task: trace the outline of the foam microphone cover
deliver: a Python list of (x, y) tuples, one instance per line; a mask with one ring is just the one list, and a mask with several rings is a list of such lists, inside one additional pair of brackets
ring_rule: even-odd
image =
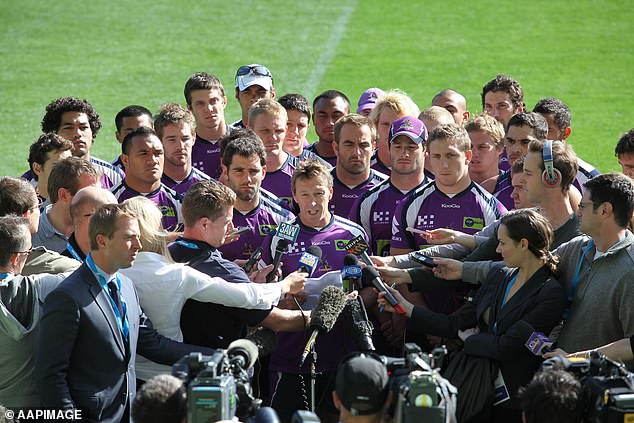
[(344, 319), (346, 330), (351, 336), (361, 351), (374, 351), (375, 349), (372, 339), (372, 335), (374, 328), (360, 302), (360, 298), (348, 300), (342, 315)]
[(231, 360), (235, 357), (242, 357), (244, 365), (242, 366), (244, 370), (251, 368), (255, 363), (258, 357), (258, 348), (255, 343), (247, 339), (239, 339), (234, 341), (228, 346), (227, 351), (227, 355)]
[(343, 262), (344, 266), (354, 266), (359, 265), (359, 261), (357, 257), (353, 254), (350, 253), (345, 256)]
[(268, 328), (262, 327), (258, 327), (258, 328), (249, 333), (245, 338), (251, 341), (257, 346), (259, 353), (259, 357), (267, 356), (277, 349), (278, 342), (276, 333)]
[(317, 259), (321, 259), (323, 253), (321, 248), (318, 246), (312, 245), (305, 250), (306, 252), (315, 256), (319, 258)]
[(275, 249), (276, 251), (277, 252), (286, 253), (288, 249), (289, 241), (285, 239), (279, 239)]
[(376, 268), (369, 266), (367, 266), (363, 269), (362, 274), (362, 286), (365, 287), (369, 287), (373, 286), (372, 282), (375, 278), (381, 280), (380, 274), (379, 273), (376, 269)]
[(316, 306), (311, 315), (310, 325), (311, 329), (317, 329), (322, 333), (329, 332), (333, 327), (346, 304), (346, 299), (345, 294), (340, 288), (330, 285), (323, 290)]

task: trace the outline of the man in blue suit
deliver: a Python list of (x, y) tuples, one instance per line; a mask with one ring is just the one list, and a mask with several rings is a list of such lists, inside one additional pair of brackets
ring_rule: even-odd
[(82, 410), (83, 421), (116, 422), (130, 422), (130, 406), (136, 390), (135, 365), (135, 351), (160, 364), (171, 364), (194, 350), (209, 354), (214, 350), (179, 343), (159, 335), (141, 309), (131, 280), (117, 273), (118, 269), (130, 267), (141, 247), (138, 221), (134, 215), (116, 204), (102, 206), (92, 217), (89, 228), (91, 244), (85, 263), (47, 297), (44, 306), (35, 365), (37, 385), (44, 407)]

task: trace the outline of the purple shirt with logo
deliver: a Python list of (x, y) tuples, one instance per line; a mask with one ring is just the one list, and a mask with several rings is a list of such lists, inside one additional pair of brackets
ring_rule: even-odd
[(391, 169), (381, 162), (381, 161), (378, 156), (378, 150), (379, 149), (375, 150), (371, 158), (370, 165), (370, 167), (374, 170), (378, 172), (386, 175), (389, 176), (391, 175)]
[(197, 182), (202, 181), (211, 180), (212, 178), (206, 174), (196, 168), (192, 167), (190, 174), (183, 180), (179, 182), (175, 181), (168, 176), (164, 172), (161, 179), (162, 183), (169, 188), (175, 191), (180, 199), (182, 199), (191, 186)]
[(278, 197), (284, 207), (290, 210), (292, 202), (292, 194), (291, 179), (298, 162), (298, 158), (287, 153), (287, 159), (278, 170), (271, 172), (267, 171), (261, 185), (264, 189), (272, 193)]
[(176, 192), (162, 184), (155, 190), (146, 194), (139, 193), (128, 186), (125, 180), (111, 190), (117, 200), (121, 203), (126, 200), (138, 196), (143, 196), (147, 198), (157, 205), (163, 215), (162, 222), (164, 228), (169, 231), (175, 231), (179, 230), (182, 222), (181, 203)]
[[(221, 143), (217, 140), (212, 141), (203, 139), (197, 133), (195, 142), (192, 148), (192, 156), (191, 158), (193, 167), (208, 175), (214, 179), (219, 179), (222, 172), (221, 163), (220, 149)], [(233, 129), (229, 126), (226, 125), (226, 129), (225, 136), (230, 135)]]
[[(298, 217), (290, 223), (298, 225), (300, 229), (296, 242), (290, 246), (289, 251), (281, 258), (284, 263), (282, 267), (283, 276), (296, 270), (302, 253), (309, 247), (313, 245), (320, 247), (322, 251), (322, 256), (312, 276), (318, 277), (330, 271), (343, 269), (343, 260), (347, 253), (345, 249), (347, 242), (358, 236), (363, 236), (367, 243), (367, 236), (362, 228), (355, 223), (337, 216), (333, 215), (329, 224), (319, 230), (303, 225)], [(271, 357), (270, 366), (271, 370), (289, 373), (307, 373), (309, 368), (307, 359), (300, 371), (299, 364), (301, 355), (306, 339), (310, 336), (310, 332), (278, 332), (278, 347)], [(342, 323), (338, 322), (330, 332), (320, 335), (317, 339), (316, 345), (318, 357), (317, 364), (317, 372), (334, 371), (341, 358), (349, 352), (356, 350), (356, 346), (351, 341), (351, 337), (346, 335)], [(280, 238), (269, 234), (264, 243), (264, 249), (262, 260), (266, 263), (272, 263), (275, 252), (275, 247)]]
[(493, 194), (494, 197), (504, 205), (507, 210), (511, 210), (514, 209), (514, 202), (511, 196), (513, 189), (511, 182), (511, 175), (510, 171), (504, 172), (500, 171)]
[(386, 175), (375, 171), (371, 169), (368, 179), (360, 184), (352, 188), (350, 188), (339, 180), (336, 175), (336, 168), (330, 171), (333, 178), (333, 196), (329, 205), (329, 209), (331, 213), (342, 216), (348, 216), (354, 204), (361, 195), (375, 186), (388, 179)]
[(337, 159), (336, 156), (329, 157), (325, 157), (320, 155), (315, 148), (315, 146), (316, 142), (304, 148), (304, 151), (309, 151), (313, 153), (323, 160), (330, 164), (333, 168), (334, 166), (335, 168)]
[(123, 181), (124, 176), (124, 172), (117, 167), (103, 160), (90, 156), (90, 162), (103, 174), (100, 181), (101, 185), (104, 189), (110, 190), (115, 186), (119, 184)]

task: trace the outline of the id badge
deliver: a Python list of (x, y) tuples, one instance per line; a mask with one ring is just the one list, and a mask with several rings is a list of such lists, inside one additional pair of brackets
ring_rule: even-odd
[(504, 402), (510, 399), (510, 394), (509, 396), (508, 390), (500, 370), (498, 370), (498, 374), (494, 382), (495, 396), (493, 404), (495, 406)]

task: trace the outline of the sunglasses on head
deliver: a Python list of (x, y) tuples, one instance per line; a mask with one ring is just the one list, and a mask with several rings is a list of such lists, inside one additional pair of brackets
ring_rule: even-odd
[(237, 72), (236, 76), (244, 76), (252, 73), (258, 76), (272, 77), (271, 72), (264, 66), (260, 65), (252, 66), (246, 65), (240, 67)]

